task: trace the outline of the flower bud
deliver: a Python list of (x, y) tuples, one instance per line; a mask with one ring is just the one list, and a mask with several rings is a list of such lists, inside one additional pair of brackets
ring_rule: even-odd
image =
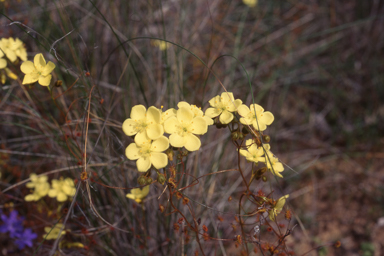
[(138, 184), (142, 186), (147, 184), (147, 180), (146, 177), (142, 176), (141, 175), (138, 179)]
[(57, 80), (54, 85), (55, 87), (59, 87), (62, 86), (62, 82), (63, 84), (62, 80)]
[(239, 133), (239, 137), (238, 138), (239, 140), (243, 140), (244, 138), (244, 134), (240, 132)]
[(233, 131), (235, 132), (232, 132), (231, 137), (232, 135), (232, 140), (237, 140), (239, 136), (239, 133), (237, 131)]
[(164, 174), (159, 173), (157, 179), (157, 180), (160, 184), (164, 185), (165, 181), (166, 183), (166, 178)]
[(168, 157), (169, 161), (173, 161), (174, 153), (174, 151), (170, 148), (168, 148), (165, 153), (166, 153), (167, 157)]
[(263, 182), (266, 182), (267, 181), (267, 177), (265, 176), (263, 176), (262, 179)]
[(146, 182), (147, 186), (148, 185), (152, 184), (153, 180), (151, 177), (147, 177)]
[(270, 141), (270, 136), (266, 135), (263, 135), (262, 137), (264, 142), (269, 143)]
[(242, 133), (245, 135), (247, 135), (249, 132), (247, 128), (247, 127), (244, 126), (242, 129)]

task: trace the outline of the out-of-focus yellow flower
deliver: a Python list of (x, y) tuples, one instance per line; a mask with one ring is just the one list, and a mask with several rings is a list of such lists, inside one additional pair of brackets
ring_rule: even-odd
[(61, 241), (59, 244), (59, 248), (83, 248), (85, 247), (84, 244), (83, 244), (79, 242), (73, 242)]
[(283, 178), (283, 177), (280, 173), (284, 171), (284, 168), (281, 162), (279, 162), (278, 158), (277, 158), (268, 150), (267, 150), (265, 158), (265, 164), (266, 164), (268, 169), (270, 170), (273, 175)]
[(76, 189), (73, 180), (70, 178), (60, 178), (60, 180), (53, 179), (52, 182), (52, 188), (48, 191), (48, 196), (54, 198), (56, 197), (57, 201), (62, 202), (66, 201), (69, 198), (75, 195), (76, 191)]
[(27, 59), (27, 53), (22, 41), (17, 38), (15, 39), (11, 37), (7, 39), (3, 37), (0, 41), (0, 48), (11, 62), (16, 62), (18, 56), (21, 60), (26, 61)]
[(125, 152), (128, 159), (133, 160), (137, 160), (136, 164), (139, 172), (145, 172), (153, 165), (157, 169), (164, 168), (168, 163), (168, 159), (166, 154), (162, 152), (169, 148), (169, 142), (167, 137), (163, 136), (153, 141), (144, 134), (144, 137), (135, 138), (135, 143), (132, 143), (127, 147)]
[(239, 106), (237, 110), (240, 116), (241, 116), (240, 121), (242, 124), (247, 125), (252, 125), (256, 130), (263, 131), (267, 128), (267, 125), (269, 125), (274, 121), (274, 117), (272, 113), (268, 111), (264, 113), (264, 110), (260, 105), (256, 104), (251, 104), (249, 108), (245, 105), (244, 104), (240, 106)]
[(46, 175), (38, 176), (36, 174), (32, 173), (30, 177), (31, 182), (26, 183), (26, 187), (30, 188), (34, 188), (34, 192), (33, 193), (26, 196), (25, 199), (27, 201), (37, 201), (41, 199), (43, 197), (47, 195), (50, 189), (50, 184), (47, 182), (48, 178)]
[(39, 84), (43, 86), (49, 86), (52, 77), (51, 73), (55, 67), (55, 64), (50, 61), (47, 64), (42, 54), (40, 53), (34, 57), (34, 62), (28, 61), (23, 62), (20, 68), (23, 73), (25, 73), (25, 76), (23, 81), (22, 84), (30, 84), (34, 83), (38, 81)]
[(258, 1), (259, 0), (243, 0), (243, 3), (248, 6), (251, 7), (255, 7), (257, 5)]
[(156, 47), (157, 47), (162, 51), (163, 51), (169, 48), (170, 44), (164, 41), (160, 40), (151, 40), (151, 44)]
[(213, 124), (214, 123), (212, 118), (205, 116), (204, 115), (203, 111), (198, 107), (195, 105), (191, 105), (188, 103), (183, 101), (178, 103), (178, 108), (184, 107), (188, 108), (194, 113), (194, 117), (203, 117), (207, 123), (208, 126)]
[(126, 197), (136, 201), (137, 203), (141, 203), (146, 196), (148, 195), (149, 191), (149, 185), (148, 185), (143, 188), (144, 189), (136, 188), (131, 190), (129, 194), (126, 195)]
[(257, 163), (260, 162), (264, 162), (265, 158), (266, 157), (261, 157), (264, 155), (264, 151), (262, 147), (257, 147), (256, 143), (251, 139), (250, 139), (246, 141), (246, 150), (242, 149), (240, 149), (240, 154), (244, 156), (249, 161)]
[(17, 78), (17, 75), (13, 73), (10, 69), (6, 68), (2, 69), (0, 69), (0, 82), (3, 84), (5, 84), (6, 80), (6, 77), (8, 77), (14, 80), (18, 79)]
[(230, 113), (236, 111), (238, 107), (242, 104), (242, 101), (239, 99), (234, 100), (233, 93), (229, 92), (223, 92), (220, 96), (216, 96), (209, 101), (209, 102), (212, 107), (213, 108), (208, 108), (205, 113), (206, 116), (212, 118), (216, 117), (220, 115), (219, 119), (222, 124), (226, 124), (230, 123), (233, 119), (234, 117), (232, 113)]
[(201, 140), (195, 135), (201, 135), (206, 133), (208, 127), (207, 123), (205, 119), (201, 117), (194, 117), (194, 114), (190, 108), (182, 107), (177, 110), (177, 114), (165, 121), (164, 126), (165, 131), (170, 134), (169, 141), (172, 146), (177, 147), (185, 147), (189, 151), (195, 151), (199, 149), (201, 145)]
[(161, 114), (160, 110), (152, 106), (147, 109), (142, 105), (135, 105), (131, 111), (130, 118), (125, 120), (122, 126), (123, 131), (126, 135), (131, 136), (135, 135), (135, 141), (138, 145), (137, 141), (143, 141), (147, 137), (152, 140), (155, 140), (161, 137), (164, 133), (164, 127), (160, 124), (161, 120)]
[(63, 235), (67, 233), (66, 232), (63, 228), (63, 231), (60, 232), (60, 231), (63, 227), (63, 224), (61, 223), (57, 223), (53, 228), (51, 227), (46, 227), (44, 228), (45, 234), (43, 236), (46, 240), (50, 240), (59, 238)]
[(268, 212), (269, 218), (273, 221), (274, 221), (276, 216), (281, 212), (285, 204), (286, 200), (289, 196), (290, 195), (285, 195), (277, 200), (275, 206), (271, 209)]

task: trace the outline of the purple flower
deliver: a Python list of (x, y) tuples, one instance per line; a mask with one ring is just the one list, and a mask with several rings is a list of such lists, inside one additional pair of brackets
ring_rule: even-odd
[(8, 218), (5, 214), (1, 214), (1, 219), (4, 223), (4, 224), (0, 226), (0, 232), (3, 233), (9, 232), (9, 234), (10, 238), (14, 238), (19, 236), (20, 233), (21, 235), (23, 228), (22, 223), (24, 219), (24, 218), (18, 216), (18, 212), (16, 210), (12, 210)]
[(19, 236), (15, 241), (14, 243), (17, 245), (20, 250), (22, 250), (25, 246), (32, 247), (33, 244), (32, 241), (33, 240), (36, 238), (37, 238), (37, 234), (32, 232), (33, 231), (29, 228), (26, 228), (23, 232), (19, 234)]

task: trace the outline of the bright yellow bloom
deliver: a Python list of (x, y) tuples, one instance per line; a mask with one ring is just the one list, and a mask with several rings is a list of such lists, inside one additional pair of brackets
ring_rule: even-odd
[(255, 7), (257, 5), (258, 1), (259, 0), (243, 0), (243, 3), (248, 6), (251, 7)]
[(164, 41), (160, 40), (151, 40), (151, 44), (154, 46), (158, 47), (161, 51), (163, 51), (169, 48), (170, 44)]
[(200, 139), (195, 135), (201, 135), (207, 133), (208, 126), (206, 120), (202, 117), (194, 117), (194, 114), (190, 108), (182, 107), (177, 110), (177, 114), (165, 121), (164, 126), (165, 132), (170, 133), (169, 141), (172, 146), (177, 147), (185, 147), (189, 151), (195, 151), (199, 149), (201, 145)]
[(144, 137), (135, 137), (135, 143), (132, 143), (127, 147), (125, 152), (128, 159), (131, 160), (137, 160), (136, 164), (139, 172), (145, 172), (153, 165), (157, 169), (164, 168), (168, 163), (168, 159), (166, 154), (162, 152), (169, 148), (169, 143), (168, 138), (162, 136), (152, 142), (144, 133)]
[(57, 201), (62, 202), (66, 201), (69, 198), (75, 195), (76, 191), (76, 189), (73, 180), (70, 178), (63, 179), (61, 176), (60, 180), (53, 179), (52, 182), (52, 188), (48, 191), (48, 196), (53, 198), (56, 197)]
[(230, 113), (236, 111), (238, 107), (242, 104), (242, 101), (239, 99), (234, 100), (233, 93), (229, 92), (223, 92), (220, 96), (216, 96), (209, 101), (210, 105), (212, 106), (212, 108), (208, 108), (205, 113), (206, 116), (212, 118), (216, 117), (220, 115), (219, 119), (222, 124), (226, 124), (230, 123), (233, 119), (234, 117), (232, 113)]
[(265, 161), (265, 157), (261, 157), (264, 155), (264, 151), (262, 147), (257, 147), (256, 143), (251, 139), (250, 139), (246, 141), (246, 150), (242, 149), (240, 149), (240, 154), (244, 156), (249, 161), (257, 163), (259, 162), (263, 162)]
[(289, 196), (290, 195), (285, 195), (277, 200), (276, 204), (273, 208), (268, 211), (269, 218), (273, 221), (274, 221), (276, 216), (281, 212), (285, 204), (286, 200)]
[(249, 109), (248, 106), (244, 105), (239, 106), (237, 111), (241, 117), (240, 122), (245, 125), (252, 125), (256, 130), (263, 131), (267, 128), (267, 125), (269, 125), (274, 121), (274, 117), (272, 113), (268, 111), (264, 113), (264, 110), (260, 105), (256, 104), (251, 104)]
[(123, 131), (126, 135), (131, 136), (135, 135), (135, 141), (138, 145), (137, 141), (143, 141), (147, 137), (152, 140), (155, 140), (161, 137), (164, 133), (164, 129), (161, 123), (161, 111), (155, 107), (152, 106), (147, 109), (142, 105), (137, 105), (132, 108), (130, 116), (131, 118), (125, 120), (122, 126)]
[(149, 184), (142, 189), (138, 188), (132, 189), (130, 192), (132, 193), (127, 194), (126, 197), (134, 200), (138, 203), (141, 203), (144, 198), (148, 195), (149, 191)]
[(27, 59), (27, 53), (22, 41), (18, 38), (14, 39), (11, 37), (7, 39), (3, 37), (0, 41), (0, 48), (11, 62), (16, 62), (18, 56), (21, 60), (26, 61)]
[(281, 162), (279, 162), (278, 158), (276, 158), (268, 149), (265, 158), (265, 163), (267, 167), (271, 172), (274, 175), (283, 178), (283, 177), (280, 173), (284, 171), (284, 168)]
[(51, 227), (45, 227), (44, 230), (46, 234), (43, 235), (43, 238), (47, 239), (45, 240), (50, 240), (59, 238), (63, 235), (66, 234), (66, 231), (64, 230), (60, 232), (60, 231), (63, 227), (63, 224), (61, 223), (57, 223), (53, 228)]
[(34, 188), (34, 192), (33, 193), (26, 196), (25, 199), (27, 201), (37, 201), (43, 197), (47, 195), (50, 189), (50, 184), (47, 182), (48, 178), (46, 175), (40, 176), (35, 175), (37, 174), (31, 173), (30, 178), (31, 182), (26, 183), (26, 187), (30, 188)]
[(178, 103), (178, 108), (184, 107), (189, 108), (194, 113), (194, 117), (203, 117), (207, 123), (208, 127), (209, 125), (213, 125), (214, 122), (213, 119), (207, 116), (204, 116), (203, 110), (195, 105), (191, 105), (188, 103), (183, 101)]
[(25, 76), (23, 81), (22, 84), (30, 84), (34, 83), (38, 81), (39, 84), (43, 86), (49, 86), (52, 77), (51, 73), (55, 67), (55, 63), (54, 65), (50, 60), (47, 64), (42, 54), (40, 53), (41, 54), (37, 54), (34, 58), (34, 63), (30, 62), (32, 61), (27, 61), (23, 62), (20, 68), (23, 73), (25, 73)]

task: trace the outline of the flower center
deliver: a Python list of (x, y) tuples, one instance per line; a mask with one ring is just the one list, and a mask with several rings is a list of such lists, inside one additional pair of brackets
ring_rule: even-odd
[(143, 132), (145, 131), (148, 125), (149, 124), (147, 124), (145, 119), (140, 119), (142, 120), (136, 120), (135, 119), (136, 123), (135, 129), (138, 133)]
[(139, 153), (140, 157), (145, 158), (150, 157), (151, 153), (152, 153), (151, 148), (151, 144), (147, 144), (140, 148)]
[(183, 137), (190, 133), (189, 128), (190, 124), (179, 124), (181, 125), (177, 125), (177, 134)]

